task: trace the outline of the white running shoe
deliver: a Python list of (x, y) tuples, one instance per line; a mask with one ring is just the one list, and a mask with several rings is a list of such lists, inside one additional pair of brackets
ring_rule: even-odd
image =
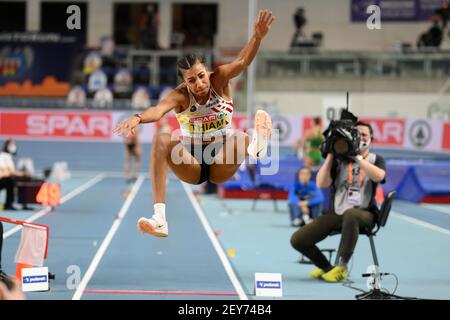
[(262, 110), (258, 110), (255, 115), (254, 120), (254, 129), (252, 137), (252, 140), (247, 149), (247, 153), (255, 159), (258, 160), (262, 158), (266, 155), (272, 129), (272, 123), (270, 115), (266, 112)]
[(163, 221), (157, 220), (153, 218), (149, 218), (141, 217), (138, 221), (138, 226), (137, 226), (139, 231), (150, 234), (157, 237), (167, 237), (168, 235), (168, 226), (167, 221)]
[(308, 215), (303, 215), (302, 218), (306, 225), (307, 224), (308, 224), (312, 222), (314, 220)]

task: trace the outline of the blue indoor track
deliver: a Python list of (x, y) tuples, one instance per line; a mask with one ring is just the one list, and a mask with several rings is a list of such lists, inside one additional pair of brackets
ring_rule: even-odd
[[(19, 157), (32, 157), (37, 170), (43, 170), (57, 161), (66, 161), (73, 176), (62, 183), (62, 204), (51, 211), (36, 205), (33, 211), (1, 211), (0, 215), (23, 220), (31, 218), (34, 222), (50, 226), (48, 257), (44, 263), (57, 278), (50, 282), (50, 291), (27, 293), (28, 299), (233, 299), (262, 299), (254, 295), (254, 276), (256, 272), (281, 273), (283, 281), (283, 297), (274, 299), (351, 299), (362, 290), (367, 290), (366, 279), (360, 276), (373, 263), (368, 238), (361, 235), (350, 264), (350, 282), (331, 284), (308, 278), (313, 265), (298, 263), (300, 256), (290, 245), (290, 236), (297, 229), (290, 227), (286, 201), (278, 201), (279, 211), (275, 211), (271, 201), (258, 200), (256, 211), (251, 209), (253, 200), (239, 200), (221, 199), (214, 195), (196, 195), (198, 187), (185, 185), (173, 176), (168, 179), (166, 212), (169, 225), (169, 238), (155, 238), (138, 232), (136, 226), (139, 217), (152, 215), (151, 185), (148, 176), (149, 145), (145, 145), (141, 176), (129, 187), (122, 178), (124, 152), (122, 144), (112, 143), (18, 141)], [(450, 205), (422, 205), (396, 200), (386, 226), (376, 235), (375, 240), (381, 271), (393, 274), (398, 278), (397, 295), (411, 297), (438, 299), (450, 299), (450, 276), (447, 269), (450, 264)], [(14, 257), (20, 241), (20, 230), (4, 222), (5, 236), (2, 268), (9, 274), (15, 274)], [(319, 243), (320, 248), (337, 248), (340, 236), (332, 236)], [(382, 287), (391, 292), (396, 288), (395, 276), (385, 276), (382, 282)], [(80, 283), (76, 289), (73, 284), (77, 276)]]

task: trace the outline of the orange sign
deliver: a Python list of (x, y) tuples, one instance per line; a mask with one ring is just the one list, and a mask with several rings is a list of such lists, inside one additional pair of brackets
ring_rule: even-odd
[(44, 183), (41, 187), (36, 197), (36, 201), (41, 204), (45, 206), (56, 206), (60, 204), (61, 192), (59, 184), (51, 183)]

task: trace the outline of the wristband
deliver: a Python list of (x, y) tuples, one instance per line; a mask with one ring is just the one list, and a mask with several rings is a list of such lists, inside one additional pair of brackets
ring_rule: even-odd
[(136, 113), (137, 114), (132, 115), (139, 118), (139, 123), (138, 124), (142, 123), (142, 118), (140, 114)]

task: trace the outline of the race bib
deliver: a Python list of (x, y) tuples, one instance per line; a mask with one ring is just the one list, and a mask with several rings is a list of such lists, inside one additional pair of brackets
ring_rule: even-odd
[(353, 206), (361, 206), (361, 191), (359, 188), (351, 187), (348, 190), (348, 195), (347, 199), (348, 203), (352, 205)]

